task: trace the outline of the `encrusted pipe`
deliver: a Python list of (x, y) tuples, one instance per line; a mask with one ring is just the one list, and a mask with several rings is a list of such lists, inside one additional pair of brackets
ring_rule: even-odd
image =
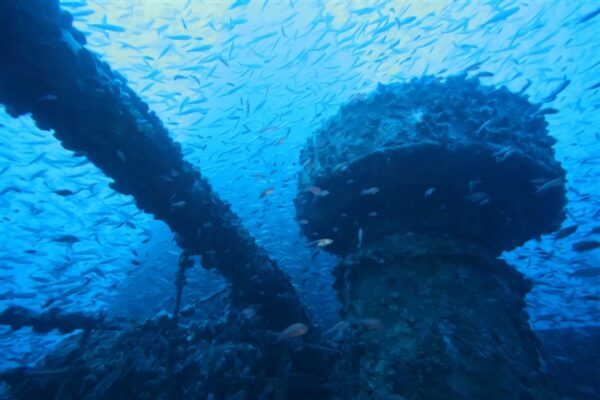
[(0, 101), (11, 116), (16, 117), (30, 113), (39, 128), (52, 131), (66, 149), (85, 153), (92, 162), (114, 181), (111, 186), (118, 192), (133, 196), (138, 207), (166, 223), (175, 234), (180, 247), (202, 256), (203, 266), (217, 269), (232, 285), (232, 300), (239, 308), (256, 306), (264, 327), (278, 330), (294, 322), (308, 322), (307, 314), (287, 276), (247, 232), (228, 204), (220, 199), (199, 171), (183, 159), (181, 147), (173, 141), (159, 119), (127, 85), (126, 80), (85, 47), (85, 36), (72, 26), (72, 15), (59, 9), (58, 0), (2, 0), (0, 4)]

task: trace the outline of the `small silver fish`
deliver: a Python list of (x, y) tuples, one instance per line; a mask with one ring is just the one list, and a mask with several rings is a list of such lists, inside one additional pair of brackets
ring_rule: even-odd
[(278, 343), (282, 340), (289, 339), (296, 337), (301, 336), (307, 333), (309, 329), (305, 324), (301, 323), (295, 323), (282, 330), (279, 334), (277, 341)]
[(556, 188), (562, 187), (565, 183), (565, 181), (561, 178), (557, 178), (552, 180), (551, 180), (539, 185), (536, 188), (535, 194), (538, 194), (543, 193), (551, 189)]
[(374, 187), (366, 189), (365, 189), (361, 191), (361, 196), (372, 195), (374, 195), (378, 193), (380, 188)]
[(465, 196), (466, 199), (478, 205), (484, 205), (490, 202), (491, 198), (490, 198), (489, 194), (488, 194), (484, 192), (475, 192)]
[(52, 239), (52, 241), (60, 243), (73, 244), (79, 242), (80, 240), (79, 238), (73, 235), (63, 235)]
[(333, 240), (328, 238), (322, 238), (324, 239), (319, 239), (308, 243), (307, 246), (308, 247), (316, 246), (322, 248), (327, 246), (333, 243)]

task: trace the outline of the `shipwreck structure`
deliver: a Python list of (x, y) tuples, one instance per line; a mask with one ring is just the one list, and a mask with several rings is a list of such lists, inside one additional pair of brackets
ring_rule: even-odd
[(68, 339), (36, 365), (0, 373), (16, 398), (281, 399), (367, 399), (554, 398), (556, 393), (543, 368), (538, 343), (527, 322), (523, 299), (531, 285), (512, 267), (496, 258), (502, 252), (559, 227), (565, 202), (564, 172), (555, 159), (543, 115), (550, 112), (507, 90), (483, 86), (463, 75), (444, 79), (425, 77), (401, 84), (381, 86), (372, 94), (356, 97), (318, 131), (304, 148), (296, 208), (306, 240), (341, 257), (334, 272), (344, 320), (321, 336), (311, 327), (309, 336), (285, 337), (286, 325), (303, 323), (310, 326), (309, 318), (287, 277), (257, 244), (196, 168), (184, 160), (180, 148), (169, 136), (165, 127), (118, 74), (85, 47), (85, 37), (72, 26), (72, 19), (54, 0), (0, 1), (0, 101), (14, 118), (29, 113), (41, 129), (52, 130), (65, 148), (84, 154), (113, 181), (115, 191), (133, 196), (138, 207), (167, 223), (184, 252), (176, 281), (181, 292), (191, 255), (201, 255), (203, 266), (218, 269), (231, 284), (231, 290), (205, 299), (221, 318), (203, 319), (193, 305), (184, 305), (174, 318), (165, 315), (137, 324), (51, 309), (41, 315), (16, 306), (0, 313), (0, 322), (16, 329), (29, 325), (37, 332), (83, 330), (83, 334)]
[(497, 258), (502, 252), (560, 227), (565, 203), (564, 171), (555, 160), (544, 117), (549, 111), (504, 88), (497, 89), (480, 85), (478, 80), (456, 75), (443, 79), (427, 76), (406, 83), (381, 86), (372, 94), (355, 98), (319, 130), (302, 151), (301, 162), (305, 167), (300, 179), (296, 206), (298, 218), (307, 221), (301, 228), (308, 241), (330, 238), (327, 250), (343, 258), (335, 270), (337, 291), (347, 320), (377, 319), (380, 328), (358, 338), (355, 345), (364, 349), (364, 356), (355, 367), (360, 378), (355, 397), (367, 399), (381, 392), (413, 399), (488, 398), (552, 398), (552, 388), (542, 366), (538, 343), (529, 326), (524, 299), (531, 285), (512, 267)]

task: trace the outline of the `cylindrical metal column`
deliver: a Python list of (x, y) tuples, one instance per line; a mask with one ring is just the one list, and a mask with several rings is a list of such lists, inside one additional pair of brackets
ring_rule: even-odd
[(531, 286), (517, 270), (496, 258), (500, 253), (560, 227), (565, 202), (564, 171), (555, 160), (544, 117), (546, 111), (504, 88), (482, 87), (476, 79), (456, 76), (443, 79), (424, 77), (405, 83), (379, 87), (373, 95), (357, 96), (319, 130), (302, 151), (301, 162), (305, 168), (300, 178), (296, 209), (306, 239), (343, 258), (336, 270), (336, 289), (344, 307), (343, 317), (353, 326), (368, 330), (349, 334), (347, 369), (356, 375), (354, 397), (362, 399), (399, 395), (412, 399), (513, 398), (552, 398), (555, 394), (546, 375), (535, 338), (528, 323), (524, 299)]

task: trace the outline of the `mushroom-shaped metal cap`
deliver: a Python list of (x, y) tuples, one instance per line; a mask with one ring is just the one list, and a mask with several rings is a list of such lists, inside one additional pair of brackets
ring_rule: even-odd
[(548, 134), (545, 114), (557, 112), (529, 102), (526, 96), (513, 93), (504, 87), (497, 88), (481, 85), (478, 80), (461, 75), (443, 79), (427, 76), (399, 84), (381, 85), (371, 95), (357, 96), (319, 129), (302, 150), (298, 193), (295, 204), (302, 231), (309, 242), (328, 244), (326, 250), (341, 255), (391, 234), (411, 232), (451, 236), (476, 243), (495, 253), (512, 249), (526, 241), (557, 229), (564, 218), (563, 209), (566, 202), (564, 183), (565, 172), (555, 159), (552, 146), (556, 141)]

